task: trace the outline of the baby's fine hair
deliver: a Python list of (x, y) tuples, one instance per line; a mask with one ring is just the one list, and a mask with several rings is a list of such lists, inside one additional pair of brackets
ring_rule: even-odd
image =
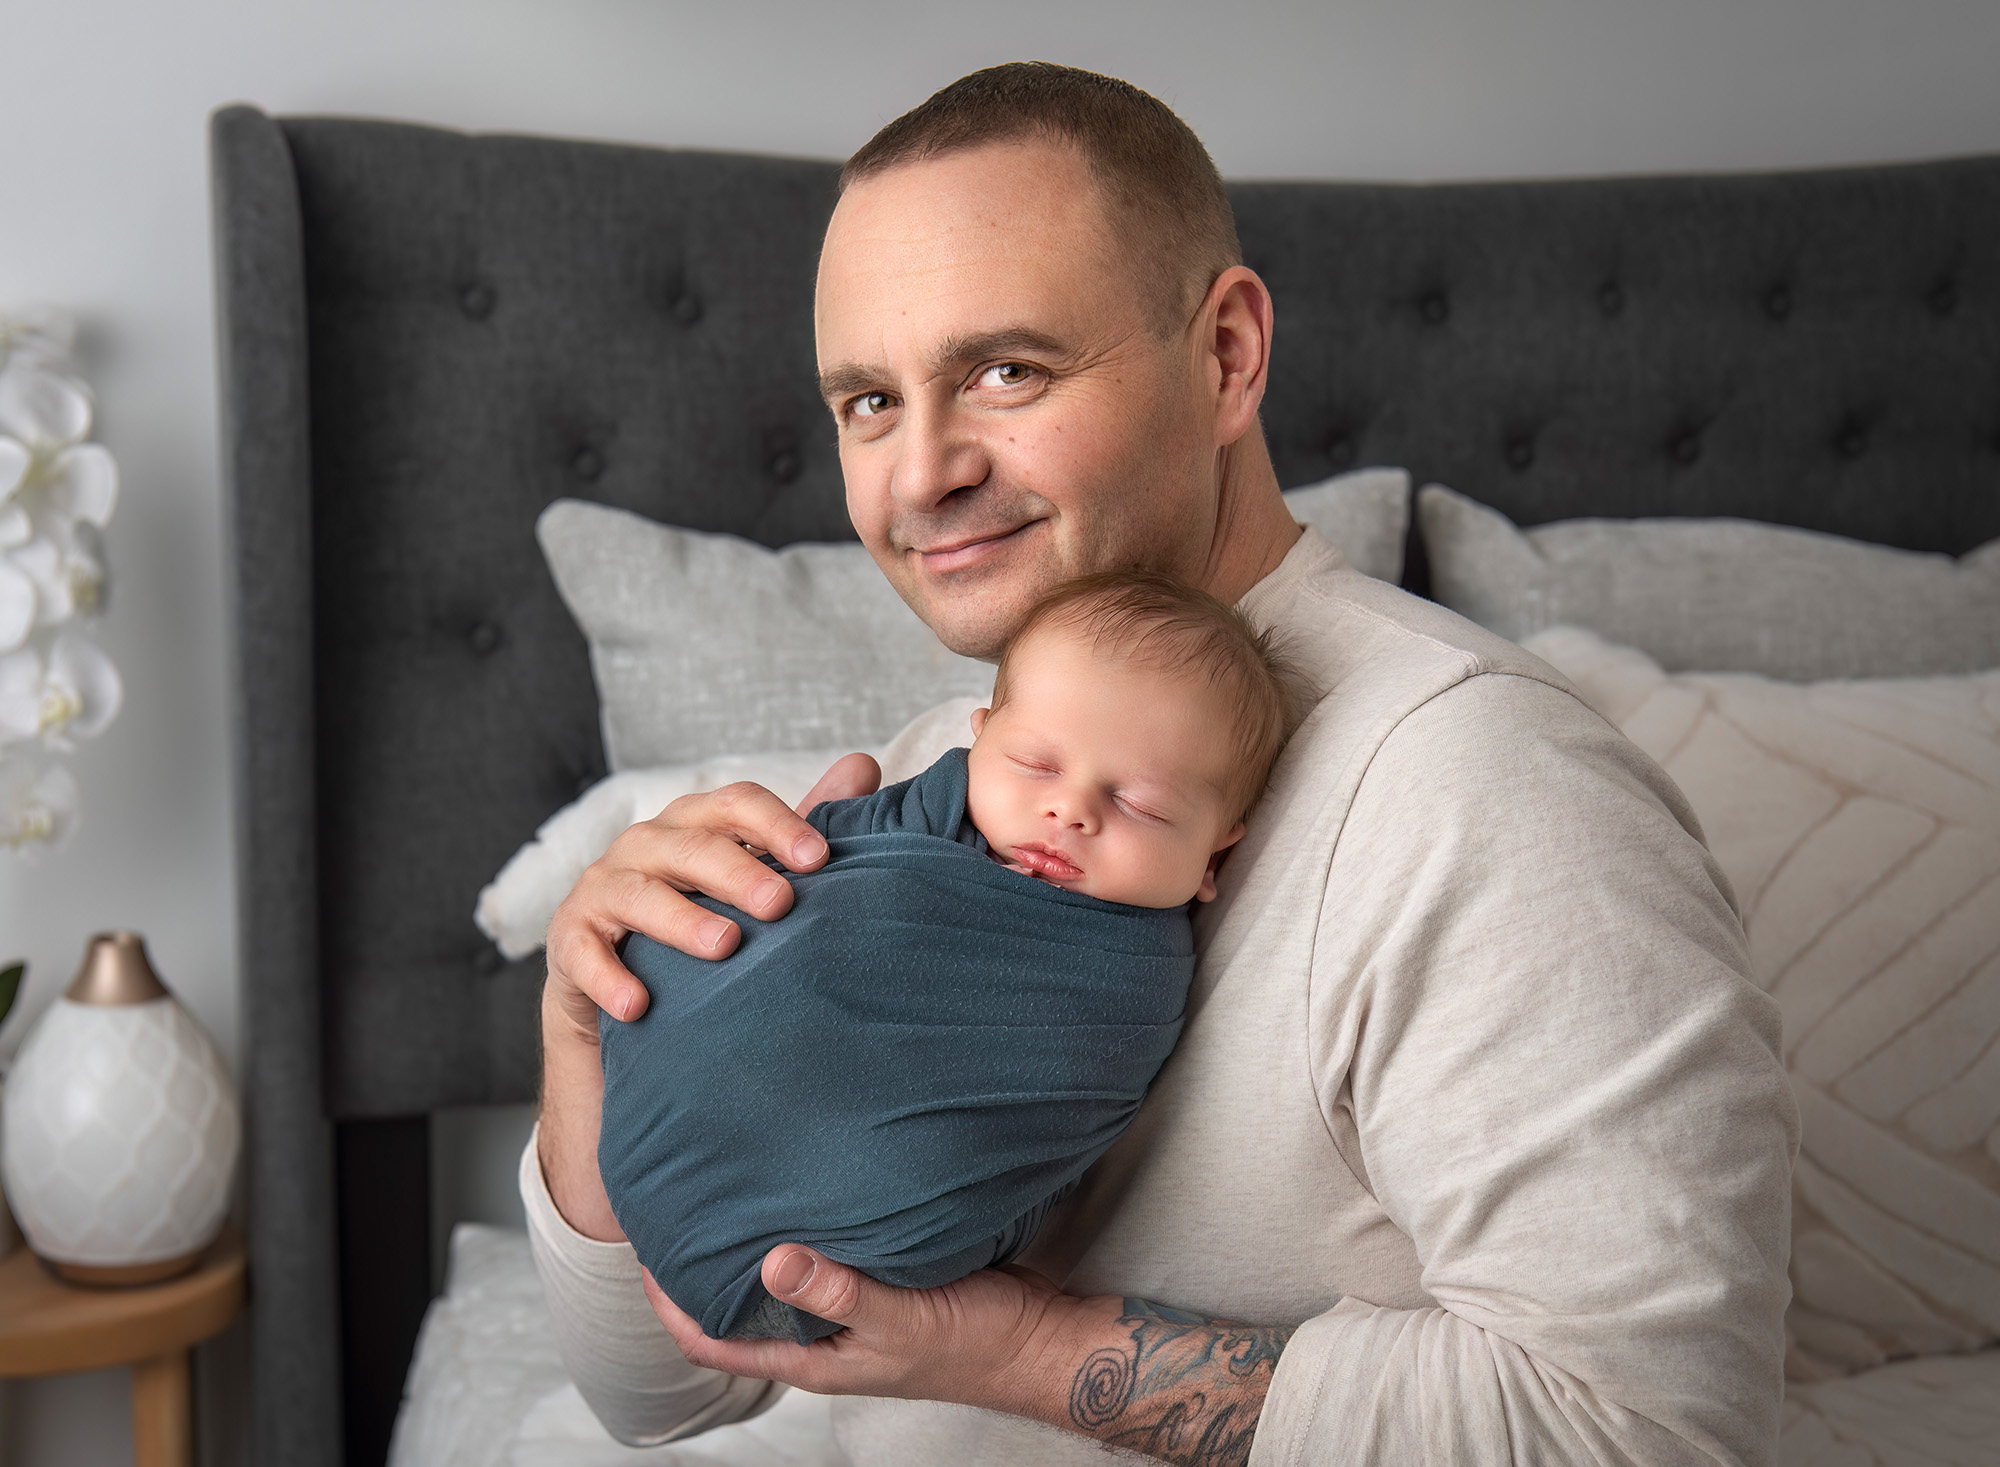
[(1281, 653), (1273, 647), (1270, 632), (1257, 632), (1239, 611), (1210, 594), (1157, 572), (1133, 570), (1094, 573), (1060, 583), (1032, 606), (1008, 642), (1000, 658), (992, 700), (995, 711), (1006, 702), (1011, 658), (1037, 631), (1066, 630), (1088, 634), (1094, 649), (1160, 672), (1204, 681), (1228, 699), (1232, 712), (1238, 759), (1234, 789), (1245, 815), (1261, 796), (1293, 721), (1292, 678)]

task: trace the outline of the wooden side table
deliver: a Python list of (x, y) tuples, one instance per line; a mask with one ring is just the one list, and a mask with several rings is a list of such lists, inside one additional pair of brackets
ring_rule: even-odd
[(135, 1467), (193, 1467), (193, 1424), (190, 1371), (190, 1348), (224, 1330), (241, 1310), (245, 1293), (245, 1251), (240, 1237), (227, 1228), (191, 1272), (157, 1284), (124, 1288), (96, 1288), (73, 1285), (56, 1278), (25, 1248), (0, 1264), (0, 1377), (35, 1377), (130, 1365)]

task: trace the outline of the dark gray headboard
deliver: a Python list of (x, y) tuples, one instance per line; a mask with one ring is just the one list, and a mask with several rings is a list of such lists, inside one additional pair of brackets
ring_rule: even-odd
[[(238, 799), (261, 1459), (295, 1463), (336, 1461), (344, 1393), (349, 1460), (378, 1460), (424, 1295), (425, 1112), (533, 1095), (540, 962), (503, 964), (469, 921), (475, 893), (540, 821), (604, 772), (586, 653), (543, 568), (531, 526), (551, 499), (580, 495), (768, 544), (849, 537), (829, 423), (814, 391), (809, 297), (834, 164), (447, 132), (230, 108), (213, 121), (216, 239), (238, 662)], [(1579, 514), (1742, 514), (1917, 548), (1959, 551), (2000, 534), (2000, 159), (1795, 175), (1430, 187), (1246, 184), (1233, 188), (1247, 258), (1273, 285), (1280, 320), (1265, 426), (1286, 485), (1369, 463), (1401, 463), (1531, 522)]]

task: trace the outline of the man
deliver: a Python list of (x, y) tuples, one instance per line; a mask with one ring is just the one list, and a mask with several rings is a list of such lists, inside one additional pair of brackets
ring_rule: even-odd
[[(579, 884), (550, 928), (542, 1122), (522, 1175), (539, 1260), (573, 1374), (607, 1425), (631, 1441), (669, 1440), (762, 1410), (781, 1381), (836, 1395), (836, 1431), (854, 1463), (1087, 1463), (1106, 1441), (1166, 1462), (1769, 1462), (1775, 1450), (1795, 1115), (1776, 1052), (1776, 1008), (1748, 982), (1743, 935), (1686, 805), (1669, 781), (1530, 656), (1435, 607), (1358, 575), (1286, 513), (1257, 421), (1273, 330), (1269, 294), (1241, 261), (1224, 192), (1201, 144), (1162, 104), (1121, 82), (1039, 63), (973, 74), (890, 126), (850, 161), (823, 249), (815, 308), (820, 362), (857, 532), (900, 593), (954, 650), (992, 657), (1037, 595), (1073, 573), (1144, 565), (1201, 585), (1277, 631), (1317, 697), (1196, 926), (1200, 957), (1185, 1033), (1133, 1126), (1045, 1226), (1023, 1267), (920, 1293), (891, 1289), (793, 1244), (769, 1253), (763, 1278), (776, 1296), (848, 1327), (816, 1346), (708, 1340), (641, 1275), (597, 1177), (597, 1007), (630, 1019), (646, 1000), (611, 950), (633, 928), (704, 957), (729, 953), (737, 930), (679, 895), (697, 889), (766, 919), (788, 908), (790, 888), (742, 850), (748, 842), (805, 871), (824, 859), (824, 845), (769, 793), (746, 785), (684, 800), (627, 833)], [(830, 771), (814, 798), (873, 788), (873, 763), (854, 755)]]

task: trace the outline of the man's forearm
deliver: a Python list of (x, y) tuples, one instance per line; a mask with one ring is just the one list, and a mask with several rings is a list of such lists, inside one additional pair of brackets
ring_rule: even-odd
[(601, 1241), (622, 1241), (625, 1237), (613, 1214), (597, 1165), (597, 1151), (602, 1115), (602, 1071), (598, 1046), (579, 1037), (560, 1011), (551, 1013), (546, 1005), (543, 1016), (543, 1070), (537, 1154), (552, 1201), (569, 1225), (584, 1236)]
[[(1101, 1314), (1084, 1330), (1082, 1342), (1068, 1347), (1064, 1380), (1045, 1379), (1033, 1409), (1014, 1402), (1014, 1410), (1179, 1467), (1242, 1467), (1247, 1461), (1277, 1362), (1292, 1330), (1212, 1319), (1134, 1298), (1102, 1302), (1119, 1310), (1114, 1319)], [(1053, 1385), (1067, 1386), (1059, 1408), (1049, 1393)]]

